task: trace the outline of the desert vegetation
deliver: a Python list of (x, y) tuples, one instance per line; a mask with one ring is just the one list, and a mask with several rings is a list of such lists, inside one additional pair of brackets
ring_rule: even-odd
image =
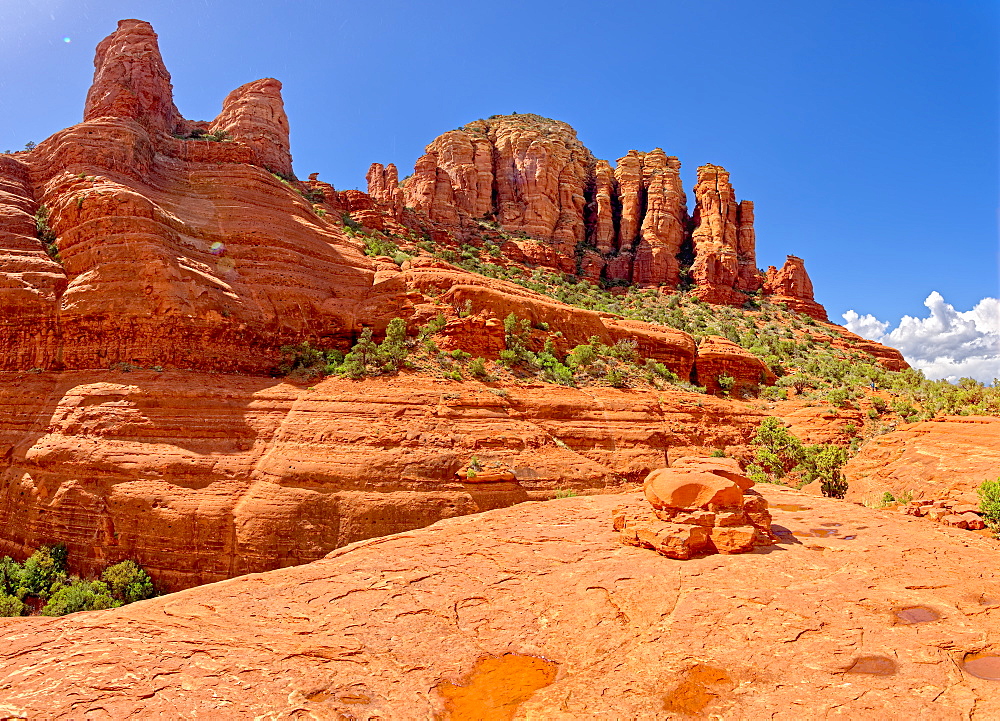
[(45, 616), (60, 616), (80, 611), (109, 609), (156, 596), (156, 590), (147, 573), (135, 561), (127, 560), (108, 566), (96, 579), (84, 579), (67, 572), (67, 551), (65, 545), (42, 545), (21, 564), (7, 555), (0, 560), (0, 616), (23, 616), (35, 612)]

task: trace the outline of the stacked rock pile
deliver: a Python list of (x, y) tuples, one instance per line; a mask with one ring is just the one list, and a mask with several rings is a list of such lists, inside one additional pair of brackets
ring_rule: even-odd
[(948, 500), (917, 499), (909, 502), (901, 507), (902, 512), (908, 515), (928, 518), (946, 525), (962, 529), (975, 530), (980, 530), (987, 527), (977, 506), (971, 504)]
[(714, 553), (741, 553), (776, 542), (770, 530), (771, 519), (766, 500), (752, 489), (754, 482), (744, 475), (735, 459), (691, 457), (678, 460), (672, 467), (653, 470), (644, 481), (644, 493), (648, 504), (637, 502), (617, 507), (613, 513), (614, 529), (620, 532), (623, 543), (652, 549), (670, 558), (683, 559)]

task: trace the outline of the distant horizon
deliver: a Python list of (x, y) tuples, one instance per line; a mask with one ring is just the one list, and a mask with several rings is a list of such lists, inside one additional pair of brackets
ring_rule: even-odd
[[(315, 172), (339, 188), (364, 188), (368, 163), (395, 163), (405, 177), (428, 142), (441, 133), (491, 114), (534, 113), (569, 123), (595, 156), (613, 162), (630, 150), (659, 148), (679, 158), (689, 202), (695, 169), (709, 161), (729, 169), (738, 198), (756, 201), (759, 267), (780, 266), (787, 254), (801, 257), (832, 320), (868, 337), (899, 343), (910, 362), (935, 377), (973, 376), (987, 383), (1000, 374), (1000, 312), (996, 223), (997, 171), (997, 8), (990, 2), (845, 2), (832, 7), (805, 7), (782, 0), (763, 9), (748, 0), (717, 6), (650, 8), (628, 1), (609, 15), (602, 4), (582, 3), (568, 16), (559, 2), (511, 3), (504, 14), (447, 1), (426, 9), (390, 1), (376, 8), (341, 5), (304, 9), (249, 2), (220, 23), (207, 0), (100, 3), (40, 0), (30, 6), (8, 3), (0, 36), (0, 109), (7, 121), (0, 133), (0, 148), (17, 149), (80, 121), (95, 46), (125, 17), (145, 19), (156, 29), (181, 113), (194, 120), (214, 117), (229, 90), (264, 75), (281, 79), (292, 131), (292, 154), (299, 177)], [(930, 341), (949, 337), (951, 347)], [(629, 36), (625, 46), (608, 41)]]

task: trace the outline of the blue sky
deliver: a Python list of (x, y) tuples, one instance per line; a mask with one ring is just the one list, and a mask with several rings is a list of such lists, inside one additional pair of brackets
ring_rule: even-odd
[(820, 300), (836, 321), (848, 309), (895, 325), (903, 315), (928, 316), (924, 302), (934, 290), (959, 311), (970, 311), (984, 296), (998, 297), (997, 193), (998, 189), (998, 5), (994, 2), (967, 0), (722, 0), (467, 2), (285, 2), (0, 0), (0, 149), (16, 149), (80, 120), (96, 45), (124, 16), (148, 20), (156, 27), (180, 111), (190, 118), (211, 119), (229, 90), (256, 77), (275, 76), (284, 83), (297, 174), (316, 172), (339, 188), (362, 187), (370, 162), (396, 162), (404, 176), (433, 137), (471, 120), (497, 113), (534, 112), (569, 122), (598, 157), (614, 160), (630, 149), (662, 148), (680, 158), (689, 190), (696, 166), (710, 161), (729, 168), (738, 196), (756, 201), (759, 265), (780, 264), (788, 252), (804, 257)]

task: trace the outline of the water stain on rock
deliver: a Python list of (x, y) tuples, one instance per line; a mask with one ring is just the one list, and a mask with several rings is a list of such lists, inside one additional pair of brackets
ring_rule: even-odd
[(889, 658), (882, 656), (865, 656), (857, 659), (854, 663), (847, 671), (847, 673), (866, 674), (882, 676), (889, 676), (896, 673), (897, 667), (896, 662)]
[(479, 659), (471, 672), (458, 684), (447, 681), (440, 681), (435, 688), (446, 700), (446, 718), (452, 721), (473, 721), (487, 719), (491, 721), (506, 721), (513, 718), (519, 707), (537, 691), (553, 683), (558, 671), (558, 663), (530, 655), (506, 654), (499, 657), (489, 656)]
[(688, 669), (684, 674), (684, 678), (678, 686), (665, 697), (663, 709), (668, 712), (682, 714), (699, 714), (703, 709), (723, 692), (731, 690), (736, 685), (724, 670), (701, 664), (698, 664)]
[(895, 610), (894, 613), (898, 623), (907, 625), (923, 623), (935, 621), (941, 618), (941, 614), (931, 608), (924, 606), (912, 606), (908, 607), (903, 607)]
[(810, 528), (812, 529), (795, 531), (794, 535), (798, 537), (809, 537), (830, 538), (838, 535), (838, 531), (833, 528)]
[(968, 654), (963, 661), (962, 667), (967, 673), (978, 678), (993, 681), (1000, 681), (1000, 656), (983, 653), (977, 654)]
[(776, 508), (783, 511), (790, 512), (795, 512), (807, 510), (812, 510), (808, 507), (796, 504), (774, 504), (769, 506), (771, 508)]

